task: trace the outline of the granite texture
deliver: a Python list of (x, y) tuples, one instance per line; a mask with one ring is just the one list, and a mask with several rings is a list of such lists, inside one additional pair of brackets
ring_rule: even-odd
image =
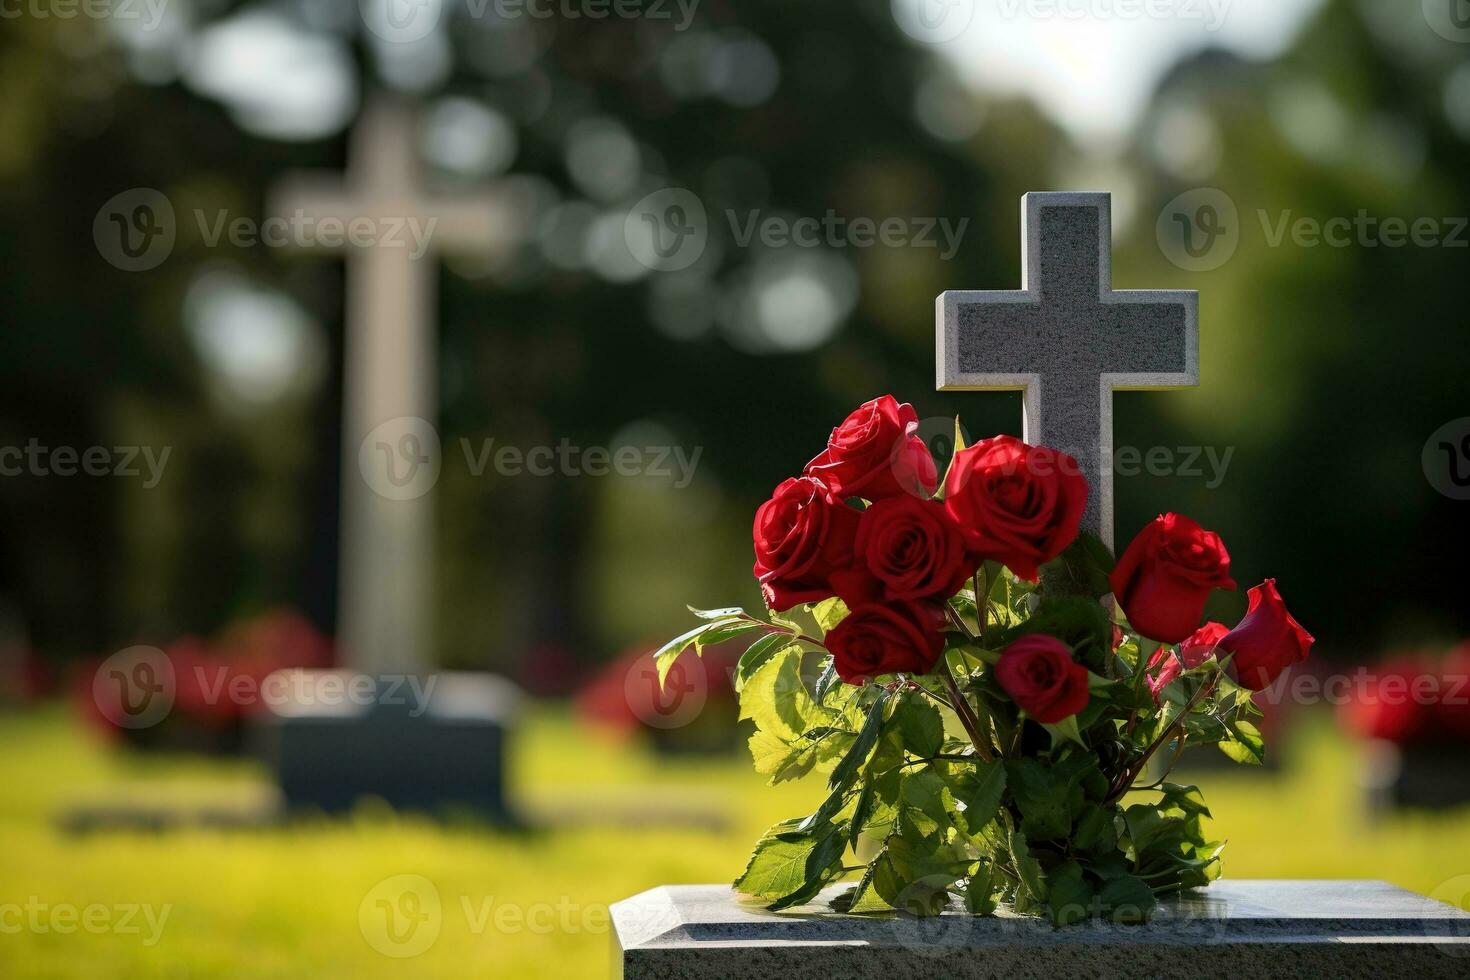
[(1116, 389), (1153, 389), (1198, 384), (1198, 333), (1197, 294), (1192, 291), (1114, 291), (1111, 287), (1110, 236), (1110, 198), (1109, 194), (1027, 193), (1022, 200), (1023, 261), (1021, 290), (946, 291), (937, 298), (937, 386), (942, 390), (1023, 390), (1024, 437), (1028, 443), (1049, 445), (1073, 455), (1091, 486), (1082, 524), (1112, 546), (1112, 392)]
[(975, 917), (957, 912), (923, 920), (900, 914), (844, 915), (831, 910), (831, 901), (849, 886), (836, 886), (802, 909), (772, 914), (723, 885), (671, 886), (650, 890), (613, 906), (614, 976), (638, 980), (716, 977), (732, 980), (882, 977), (886, 980), (999, 977), (1140, 977), (1232, 975), (1252, 978), (1343, 976), (1462, 978), (1470, 974), (1470, 914), (1378, 881), (1220, 881), (1204, 889), (1163, 901), (1150, 924), (1127, 926), (1095, 921), (1057, 930), (1042, 919), (1015, 916)]

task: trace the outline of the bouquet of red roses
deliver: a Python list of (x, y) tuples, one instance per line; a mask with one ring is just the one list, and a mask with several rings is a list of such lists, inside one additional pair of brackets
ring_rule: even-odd
[[(1060, 924), (1100, 915), (1123, 921), (1146, 918), (1158, 895), (1205, 884), (1219, 875), (1219, 844), (1207, 840), (1200, 818), (1210, 815), (1197, 788), (1166, 780), (1184, 745), (1215, 744), (1236, 762), (1259, 763), (1264, 751), (1251, 696), (1308, 653), (1313, 638), (1290, 616), (1272, 579), (1250, 590), (1248, 612), (1234, 629), (1200, 619), (1210, 590), (1235, 588), (1222, 539), (1186, 517), (1165, 513), (1141, 531), (1116, 562), (1098, 538), (1079, 530), (1088, 487), (1071, 456), (1002, 435), (964, 447), (956, 424), (956, 448), (942, 480), (910, 406), (885, 395), (861, 406), (833, 431), (826, 449), (760, 507), (754, 521), (755, 568), (769, 615), (753, 616), (740, 609), (691, 610), (704, 621), (656, 653), (661, 671), (691, 644), (698, 650), (739, 636), (753, 637), (736, 670), (743, 716), (756, 724), (749, 746), (757, 769), (773, 783), (825, 772), (829, 793), (813, 813), (780, 822), (759, 841), (735, 887), (779, 909), (808, 903), (828, 884), (862, 871), (843, 903), (850, 911), (902, 910), (934, 915), (960, 897), (970, 913), (989, 914), (1003, 902), (1019, 913), (1045, 914)], [(1156, 758), (1166, 770), (1143, 785), (1137, 781)]]

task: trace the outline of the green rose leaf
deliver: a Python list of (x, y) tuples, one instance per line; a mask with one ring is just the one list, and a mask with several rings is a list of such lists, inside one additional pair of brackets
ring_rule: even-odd
[(1041, 632), (1056, 637), (1072, 647), (1079, 662), (1096, 672), (1105, 672), (1107, 663), (1112, 659), (1111, 642), (1112, 624), (1100, 603), (1091, 597), (1069, 596), (1060, 598), (1050, 597), (1043, 600), (1038, 608), (1023, 622), (1002, 632), (997, 640), (988, 640), (995, 648), (1002, 649), (1020, 636)]
[(717, 645), (753, 631), (767, 629), (762, 624), (746, 620), (725, 620), (712, 623), (695, 637), (696, 648), (701, 654), (706, 647)]
[(943, 500), (945, 493), (945, 487), (948, 482), (948, 477), (955, 465), (956, 458), (961, 450), (966, 449), (960, 418), (956, 416), (955, 421), (953, 443), (953, 449), (944, 477), (939, 482), (934, 499)]
[(742, 655), (737, 665), (734, 685), (737, 693), (741, 692), (749, 678), (767, 662), (776, 652), (784, 647), (792, 645), (791, 637), (778, 633), (771, 633), (754, 641)]
[(1233, 738), (1219, 743), (1220, 750), (1234, 761), (1246, 764), (1259, 764), (1264, 761), (1265, 751), (1264, 739), (1258, 729), (1250, 722), (1240, 719), (1235, 719), (1224, 723)]
[(853, 894), (848, 911), (854, 913), (880, 911), (894, 908), (892, 901), (897, 901), (901, 888), (885, 847), (868, 865), (863, 876)]
[(1155, 905), (1154, 895), (1147, 883), (1131, 875), (1124, 875), (1105, 882), (1097, 895), (1105, 911), (1116, 921), (1134, 923), (1146, 921)]
[(1064, 742), (1070, 742), (1087, 749), (1086, 743), (1082, 740), (1078, 725), (1078, 719), (1076, 715), (1072, 715), (1059, 722), (1043, 724), (1043, 728), (1052, 736), (1054, 749)]
[(718, 625), (740, 622), (739, 620), (728, 619), (715, 622), (706, 622), (667, 642), (654, 653), (654, 658), (660, 687), (664, 684), (668, 673), (678, 656), (704, 632)]
[(972, 768), (968, 763), (952, 767), (952, 772), (946, 779), (951, 795), (956, 802), (967, 833), (975, 838), (995, 819), (1006, 785), (1006, 768), (1001, 762), (985, 763), (977, 759)]
[(809, 607), (812, 614), (824, 636), (843, 620), (849, 613), (848, 607), (841, 599), (834, 596), (817, 603)]
[(1188, 814), (1194, 814), (1210, 817), (1211, 813), (1204, 802), (1202, 793), (1197, 786), (1164, 782), (1161, 787), (1163, 805), (1179, 808)]
[(1051, 840), (1065, 837), (1071, 829), (1073, 807), (1080, 804), (1083, 793), (1066, 774), (1032, 759), (1021, 759), (1006, 763), (1008, 780), (1022, 817), (1021, 831), (1027, 838), (1037, 840)]
[(907, 690), (899, 700), (894, 710), (892, 720), (896, 725), (906, 749), (918, 758), (931, 758), (941, 751), (944, 738), (943, 720), (939, 712), (923, 693), (915, 690)]
[(1073, 850), (1100, 855), (1113, 852), (1117, 846), (1117, 832), (1114, 808), (1093, 805), (1085, 808), (1081, 816), (1077, 821), (1069, 842)]
[(1047, 894), (1047, 884), (1046, 877), (1039, 863), (1031, 853), (1025, 834), (1018, 830), (1010, 832), (1008, 844), (1013, 865), (1017, 872), (1019, 879), (1016, 891), (1015, 905), (1017, 913), (1025, 913), (1033, 904), (1045, 901)]
[(757, 730), (750, 739), (748, 745), (756, 771), (767, 778), (771, 784), (799, 778), (811, 771), (817, 761), (817, 745), (811, 742), (789, 742), (768, 731)]
[(741, 719), (752, 719), (758, 728), (792, 743), (805, 731), (833, 721), (832, 713), (820, 708), (807, 691), (800, 674), (802, 655), (797, 648), (787, 647), (769, 658), (747, 681), (741, 693)]
[(776, 825), (758, 842), (745, 869), (733, 884), (740, 892), (768, 901), (772, 910), (803, 904), (811, 899), (839, 870), (846, 837), (839, 827), (828, 824), (808, 834), (794, 831), (795, 821), (788, 820)]
[(942, 834), (924, 835), (903, 834), (889, 837), (886, 848), (893, 870), (906, 889), (922, 881), (928, 888), (944, 889), (966, 875), (974, 862), (964, 845), (945, 842)]
[(855, 851), (865, 826), (872, 815), (877, 798), (877, 792), (875, 781), (869, 777), (864, 779), (853, 812), (849, 842)]
[(981, 861), (970, 875), (963, 892), (966, 908), (971, 914), (984, 915), (993, 914), (997, 907), (994, 878), (998, 877), (994, 863), (987, 861)]
[(885, 711), (890, 691), (880, 688), (867, 717), (852, 746), (833, 770), (829, 779), (829, 788), (833, 790), (851, 783), (875, 746), (883, 729)]
[(912, 826), (926, 833), (931, 833), (950, 824), (952, 808), (945, 798), (946, 787), (942, 778), (930, 767), (903, 774), (900, 790), (902, 820), (906, 826)]
[(824, 704), (829, 693), (841, 684), (841, 679), (836, 670), (833, 658), (829, 657), (825, 660), (825, 665), (814, 686), (814, 697), (819, 705)]
[(728, 607), (717, 609), (701, 609), (691, 606), (685, 607), (698, 618), (706, 620), (721, 620), (746, 615), (741, 607)]
[(1062, 926), (1072, 924), (1090, 918), (1096, 906), (1094, 889), (1085, 878), (1082, 867), (1075, 861), (1067, 861), (1051, 869), (1047, 876), (1047, 907), (1050, 918), (1055, 925)]

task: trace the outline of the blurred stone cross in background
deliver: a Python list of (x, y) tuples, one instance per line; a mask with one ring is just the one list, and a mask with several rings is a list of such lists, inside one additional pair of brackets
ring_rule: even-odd
[(367, 703), (314, 696), (337, 679), (320, 675), (290, 689), (306, 692), (291, 703), (274, 706), (260, 722), (263, 755), (273, 763), (287, 806), (345, 810), (368, 794), (399, 808), (473, 807), (493, 821), (514, 822), (504, 794), (505, 742), (519, 697), (508, 681), (482, 673), (429, 674), (433, 660), (432, 584), (434, 524), (431, 503), (441, 464), (439, 438), (433, 423), (437, 405), (436, 252), (450, 250), (501, 259), (522, 240), (526, 217), (509, 185), (455, 198), (434, 198), (421, 191), (418, 162), (419, 130), (409, 105), (380, 96), (365, 107), (350, 140), (347, 176), (296, 174), (284, 177), (272, 200), (274, 213), (311, 231), (308, 243), (347, 249), (339, 590), (338, 661), (374, 692)]
[(348, 665), (367, 673), (418, 671), (428, 667), (433, 629), (429, 612), (434, 527), (430, 492), (440, 470), (440, 450), (433, 422), (436, 412), (436, 252), (451, 250), (494, 258), (519, 242), (521, 219), (509, 195), (492, 190), (450, 198), (425, 197), (419, 180), (417, 124), (408, 105), (381, 96), (364, 108), (351, 138), (346, 182), (334, 174), (290, 173), (277, 185), (270, 208), (276, 215), (316, 228), (314, 244), (328, 244), (325, 229), (345, 229), (338, 244), (348, 249), (343, 421), (338, 646)]
[(1112, 290), (1110, 196), (1105, 193), (1029, 193), (1022, 198), (1022, 289), (946, 291), (937, 298), (937, 383), (939, 390), (1022, 390), (1025, 442), (1057, 448), (1075, 457), (1090, 487), (1082, 526), (1113, 547), (1113, 475), (1112, 392), (1116, 389), (1154, 389), (1198, 384), (1198, 303), (1195, 291)]

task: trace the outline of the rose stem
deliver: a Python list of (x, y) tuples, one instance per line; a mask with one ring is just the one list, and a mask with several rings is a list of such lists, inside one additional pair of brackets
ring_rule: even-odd
[(1158, 749), (1168, 741), (1174, 732), (1180, 729), (1195, 706), (1213, 691), (1221, 675), (1217, 672), (1210, 680), (1201, 687), (1189, 701), (1177, 719), (1149, 745), (1137, 762), (1124, 770), (1118, 785), (1109, 795), (1107, 802), (1112, 802), (1124, 795)]
[(982, 735), (978, 720), (974, 715), (968, 701), (960, 690), (946, 663), (944, 670), (944, 680), (950, 691), (956, 713), (970, 738), (977, 752), (984, 761), (993, 762), (994, 758), (989, 746), (989, 739)]

